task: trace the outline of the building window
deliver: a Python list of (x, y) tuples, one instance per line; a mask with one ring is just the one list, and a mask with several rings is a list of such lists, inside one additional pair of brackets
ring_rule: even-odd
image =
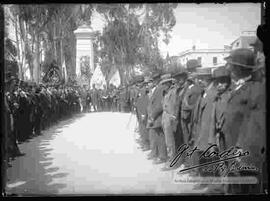
[(200, 57), (197, 58), (199, 64), (201, 64), (202, 60), (202, 58)]
[(237, 48), (239, 46), (239, 42), (237, 42), (236, 45)]
[(213, 64), (216, 65), (217, 65), (217, 57), (213, 57)]

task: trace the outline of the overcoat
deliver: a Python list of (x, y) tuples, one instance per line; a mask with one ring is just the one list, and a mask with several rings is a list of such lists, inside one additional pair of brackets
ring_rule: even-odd
[(161, 128), (162, 126), (162, 117), (163, 109), (162, 102), (163, 96), (165, 92), (168, 88), (168, 86), (160, 84), (159, 84), (155, 90), (154, 91), (149, 101), (149, 115), (153, 120), (153, 126), (150, 127), (153, 128)]
[(241, 161), (247, 163), (252, 164), (259, 168), (265, 157), (266, 142), (265, 137), (266, 137), (265, 128), (265, 84), (266, 83), (250, 79), (243, 84), (234, 88), (228, 100), (226, 109), (224, 112), (224, 123), (222, 129), (223, 134), (224, 132), (226, 147), (228, 148), (232, 146), (237, 146), (244, 151), (249, 151), (249, 156), (241, 158)]
[(198, 124), (193, 126), (197, 128), (193, 136), (195, 141), (195, 146), (199, 149), (203, 151), (207, 149), (209, 146), (208, 142), (209, 140), (209, 135), (211, 131), (215, 128), (215, 122), (213, 113), (215, 108), (214, 107), (214, 101), (217, 92), (214, 86), (212, 85), (211, 87), (207, 89), (201, 97), (201, 100), (199, 101), (200, 107), (199, 105), (199, 110), (195, 116), (198, 117), (197, 123)]

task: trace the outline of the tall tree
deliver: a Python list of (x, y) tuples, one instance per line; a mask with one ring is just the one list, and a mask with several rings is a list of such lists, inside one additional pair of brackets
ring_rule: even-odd
[[(14, 22), (17, 39), (17, 43), (19, 66), (22, 67), (28, 65), (30, 72), (31, 79), (37, 82), (40, 80), (40, 70), (46, 71), (48, 66), (55, 60), (60, 67), (64, 61), (71, 70), (75, 63), (75, 38), (73, 31), (77, 28), (79, 24), (85, 21), (91, 24), (92, 5), (51, 4), (35, 5), (27, 5), (19, 4), (17, 5), (11, 5), (10, 7), (11, 12), (14, 17)], [(40, 69), (41, 64), (41, 52), (43, 51), (45, 63), (43, 65), (44, 69)], [(21, 73), (24, 73), (23, 69)]]
[(160, 37), (160, 33), (164, 33), (164, 42), (168, 44), (170, 37), (170, 32), (175, 24), (176, 22), (173, 11), (177, 4), (116, 4), (104, 5), (97, 5), (96, 10), (106, 19), (106, 23), (101, 40), (103, 44), (103, 51), (102, 55), (106, 55), (107, 59), (111, 62), (111, 65), (115, 65), (120, 72), (121, 82), (123, 85), (134, 73), (134, 66), (139, 65), (143, 66), (145, 71), (154, 71), (162, 67), (163, 63), (163, 60), (160, 54), (158, 46), (158, 38)]

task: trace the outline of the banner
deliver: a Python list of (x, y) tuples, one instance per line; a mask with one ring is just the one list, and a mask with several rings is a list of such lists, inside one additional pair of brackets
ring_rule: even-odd
[(106, 86), (106, 81), (104, 76), (101, 70), (100, 66), (97, 66), (95, 70), (94, 71), (90, 84), (91, 89), (94, 83), (96, 85), (94, 86), (98, 89), (104, 89)]

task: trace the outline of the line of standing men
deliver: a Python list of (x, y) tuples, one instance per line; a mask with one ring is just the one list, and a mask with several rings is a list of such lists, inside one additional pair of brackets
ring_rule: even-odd
[[(186, 167), (193, 170), (187, 171), (189, 175), (203, 177), (208, 176), (254, 176), (260, 181), (256, 184), (241, 185), (229, 184), (212, 185), (198, 184), (197, 188), (207, 187), (209, 193), (263, 193), (267, 187), (266, 149), (265, 138), (265, 88), (264, 61), (255, 59), (258, 54), (255, 47), (255, 52), (249, 49), (237, 49), (232, 51), (225, 66), (219, 67), (210, 73), (199, 73), (197, 66), (193, 66), (186, 72), (177, 72), (172, 74), (156, 75), (140, 84), (140, 92), (135, 104), (139, 124), (140, 144), (143, 151), (151, 150), (148, 157), (155, 164), (165, 163), (163, 170), (182, 170)], [(228, 155), (235, 153), (239, 154), (248, 151), (249, 156), (228, 160)], [(220, 168), (214, 169), (215, 163), (203, 167), (204, 164), (215, 160), (227, 159), (228, 161), (218, 164)], [(253, 169), (237, 169), (237, 171), (227, 171), (225, 175), (224, 169), (229, 170), (232, 166), (236, 167), (247, 166), (257, 167)], [(188, 150), (192, 151), (189, 156), (178, 154)], [(211, 153), (224, 153), (224, 155), (213, 154), (209, 157), (203, 157)], [(203, 165), (198, 168), (190, 168), (197, 165)]]
[(121, 112), (130, 112), (131, 110), (132, 100), (133, 102), (128, 86), (124, 86), (117, 88), (113, 85), (110, 85), (108, 88), (104, 87), (104, 89), (97, 89), (93, 83), (92, 89), (89, 91), (87, 96), (89, 100), (89, 102), (87, 102), (87, 107), (89, 107), (89, 111), (91, 106), (93, 109), (93, 111), (98, 112), (106, 111)]
[(49, 127), (54, 124), (59, 120), (72, 115), (73, 114), (80, 112), (80, 99), (78, 91), (74, 87), (60, 86), (51, 86), (42, 84), (38, 85), (34, 83), (24, 82), (19, 80), (12, 76), (7, 76), (6, 89), (4, 102), (5, 104), (5, 126), (6, 124), (5, 132), (6, 136), (5, 149), (3, 153), (6, 153), (7, 159), (22, 155), (17, 144), (23, 142), (30, 138), (41, 134), (41, 131)]

